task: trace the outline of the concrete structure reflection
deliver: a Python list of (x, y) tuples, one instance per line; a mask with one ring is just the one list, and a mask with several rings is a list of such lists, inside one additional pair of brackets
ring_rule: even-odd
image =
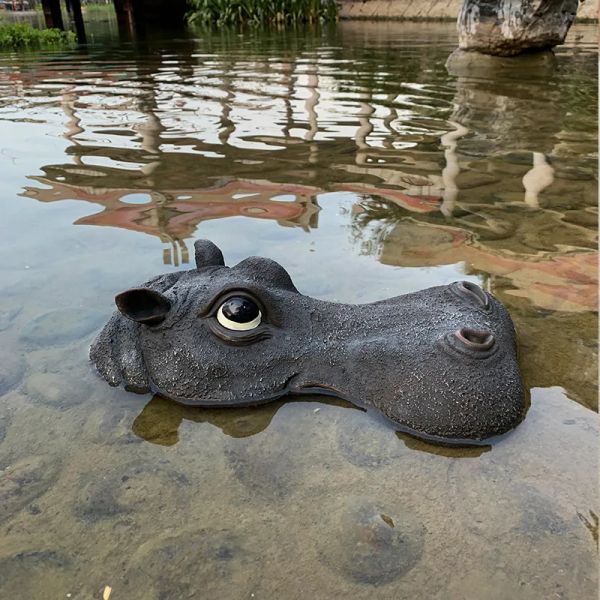
[[(50, 202), (74, 198), (104, 205), (105, 211), (76, 220), (75, 224), (119, 227), (156, 236), (172, 247), (164, 251), (164, 262), (170, 264), (188, 263), (188, 252), (184, 240), (192, 236), (198, 225), (206, 220), (238, 216), (273, 220), (283, 226), (297, 226), (307, 230), (317, 226), (319, 209), (316, 199), (316, 190), (305, 186), (281, 185), (260, 181), (235, 181), (210, 189), (179, 189), (159, 190), (132, 188), (109, 189), (95, 186), (89, 187), (72, 185), (37, 176), (30, 178), (49, 188), (27, 187), (22, 195), (45, 202)], [(282, 194), (295, 196), (293, 201), (277, 199)], [(81, 170), (75, 170), (76, 175), (81, 174)]]
[[(199, 82), (205, 78), (191, 47), (176, 60), (174, 85), (197, 80), (199, 85), (177, 97), (176, 106), (183, 128), (188, 109), (196, 111), (194, 93), (213, 102), (218, 116), (212, 129), (195, 136), (174, 133), (164, 119), (172, 114), (159, 100), (158, 89), (165, 63), (159, 52), (136, 66), (137, 78), (142, 84), (137, 94), (124, 97), (119, 108), (133, 125), (118, 132), (121, 138), (111, 142), (102, 139), (103, 128), (92, 129), (80, 115), (88, 108), (103, 109), (102, 99), (88, 102), (86, 85), (69, 84), (61, 90), (60, 104), (66, 116), (64, 136), (72, 145), (65, 151), (73, 162), (43, 166), (44, 175), (30, 177), (40, 186), (26, 186), (23, 195), (45, 202), (73, 199), (101, 204), (105, 211), (77, 220), (78, 224), (117, 226), (154, 235), (173, 247), (165, 250), (165, 261), (175, 263), (186, 260), (185, 238), (190, 237), (199, 223), (208, 219), (241, 216), (274, 220), (284, 226), (299, 226), (307, 230), (318, 226), (317, 194), (333, 189), (378, 195), (411, 211), (424, 212), (437, 210), (441, 197), (440, 190), (425, 189), (410, 172), (376, 172), (384, 186), (366, 183), (371, 177), (357, 176), (358, 181), (348, 181), (347, 172), (367, 163), (372, 144), (368, 137), (376, 130), (371, 119), (376, 109), (368, 94), (362, 93), (357, 112), (355, 133), (356, 149), (339, 165), (339, 139), (346, 139), (346, 131), (335, 136), (323, 135), (318, 112), (321, 101), (319, 59), (307, 64), (290, 60), (275, 64), (251, 58), (252, 69), (261, 77), (273, 75), (276, 84), (284, 86), (284, 112), (276, 114), (273, 123), (281, 129), (278, 135), (266, 135), (260, 124), (247, 128), (244, 81), (234, 76), (241, 62), (225, 57), (221, 76), (215, 79), (213, 88)], [(56, 72), (11, 74), (11, 81), (24, 87), (34, 87), (56, 77)], [(393, 106), (376, 133), (385, 132), (385, 146), (394, 151), (392, 120), (397, 114)], [(288, 183), (296, 180), (296, 165), (315, 166), (302, 176), (315, 185)], [(93, 85), (114, 84), (121, 74), (103, 71)], [(268, 180), (256, 177), (256, 171), (266, 164), (275, 176)], [(396, 188), (402, 178), (412, 183), (407, 190)], [(333, 158), (332, 170), (320, 162), (322, 158)], [(323, 107), (326, 116), (336, 106), (330, 102)], [(305, 98), (300, 114), (295, 98)], [(63, 71), (61, 76), (69, 81), (71, 73)], [(279, 165), (291, 165), (291, 170), (282, 171)], [(237, 175), (235, 179), (229, 175), (233, 168)], [(248, 152), (255, 146), (260, 152)]]

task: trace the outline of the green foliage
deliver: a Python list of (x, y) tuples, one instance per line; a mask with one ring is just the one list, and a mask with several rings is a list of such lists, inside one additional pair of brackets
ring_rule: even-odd
[(334, 21), (338, 15), (335, 0), (188, 0), (191, 9), (187, 16), (189, 23), (215, 24), (219, 26), (247, 24), (254, 25), (290, 24), (296, 24)]
[(0, 23), (0, 49), (19, 49), (36, 48), (48, 46), (70, 46), (76, 44), (76, 37), (74, 33), (62, 31), (58, 29), (40, 29), (34, 28), (30, 23), (18, 23), (14, 24)]
[(98, 14), (113, 13), (114, 7), (112, 3), (104, 4), (87, 2), (87, 3), (82, 5), (82, 9), (85, 14)]

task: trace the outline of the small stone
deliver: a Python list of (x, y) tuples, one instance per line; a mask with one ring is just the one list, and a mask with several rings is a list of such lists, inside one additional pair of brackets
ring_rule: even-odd
[(321, 536), (320, 549), (321, 558), (326, 565), (350, 579), (357, 582), (376, 586), (388, 583), (405, 575), (420, 561), (423, 550), (425, 529), (415, 515), (385, 508), (378, 503), (365, 498), (353, 497), (346, 499), (338, 511), (334, 513), (329, 525)]

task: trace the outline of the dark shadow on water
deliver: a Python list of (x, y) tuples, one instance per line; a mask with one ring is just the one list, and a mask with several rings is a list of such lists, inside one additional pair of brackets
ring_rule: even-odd
[(406, 433), (396, 431), (396, 435), (405, 445), (409, 449), (450, 458), (463, 458), (478, 457), (487, 452), (492, 451), (492, 445), (477, 445), (449, 446), (433, 444), (414, 437)]
[(348, 402), (334, 398), (322, 396), (313, 398), (308, 396), (301, 399), (290, 399), (277, 401), (259, 406), (249, 407), (208, 408), (183, 406), (155, 395), (133, 422), (132, 430), (135, 435), (151, 443), (164, 446), (173, 446), (179, 441), (178, 432), (181, 423), (185, 420), (197, 423), (208, 423), (222, 430), (225, 435), (235, 438), (241, 438), (253, 436), (265, 430), (270, 424), (274, 416), (281, 407), (290, 402), (310, 402), (360, 410)]
[[(268, 428), (276, 414), (284, 405), (294, 402), (311, 403), (356, 410), (367, 413), (364, 418), (385, 422), (387, 427), (394, 430), (394, 425), (372, 411), (367, 411), (344, 400), (329, 396), (305, 396), (299, 397), (289, 396), (284, 399), (257, 406), (241, 407), (193, 407), (181, 405), (155, 394), (132, 423), (132, 432), (138, 437), (150, 443), (165, 446), (175, 446), (179, 441), (179, 428), (184, 420), (196, 423), (208, 423), (218, 428), (227, 436), (234, 438), (245, 438), (259, 434)], [(481, 443), (450, 445), (434, 443), (420, 439), (408, 433), (396, 431), (396, 435), (408, 449), (451, 458), (462, 458), (477, 457), (492, 450), (492, 444)], [(374, 426), (372, 436), (380, 435), (380, 430)], [(505, 436), (494, 437), (494, 443)]]

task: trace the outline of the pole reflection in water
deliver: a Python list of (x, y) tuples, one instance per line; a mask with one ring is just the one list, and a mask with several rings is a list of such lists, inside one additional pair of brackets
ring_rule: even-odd
[(552, 184), (554, 180), (554, 169), (548, 163), (544, 154), (539, 152), (533, 152), (533, 166), (523, 177), (523, 185), (525, 189), (525, 203), (534, 208), (539, 208), (539, 194)]

